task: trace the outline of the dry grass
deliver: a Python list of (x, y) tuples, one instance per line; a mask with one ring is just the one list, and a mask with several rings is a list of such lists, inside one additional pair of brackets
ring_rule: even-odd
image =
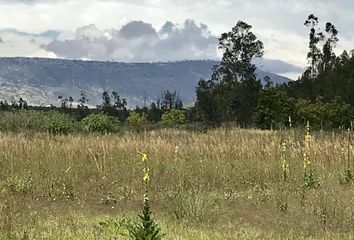
[[(348, 160), (353, 161), (353, 149), (349, 146), (347, 132), (329, 133), (319, 132), (313, 135), (310, 157), (316, 181), (320, 183), (319, 187), (311, 189), (304, 188), (303, 171), (304, 131), (276, 132), (234, 129), (219, 129), (203, 133), (174, 130), (164, 130), (141, 133), (127, 133), (119, 135), (86, 135), (56, 136), (28, 133), (18, 134), (0, 133), (0, 186), (1, 232), (8, 238), (14, 234), (21, 235), (26, 231), (31, 239), (109, 239), (98, 226), (99, 219), (106, 215), (113, 217), (132, 213), (140, 209), (144, 190), (141, 181), (142, 164), (139, 160), (137, 151), (148, 152), (151, 169), (151, 204), (157, 220), (161, 222), (168, 239), (326, 239), (350, 239), (354, 225), (353, 184), (342, 184)], [(289, 178), (284, 182), (282, 170), (282, 157), (289, 163)], [(285, 142), (287, 151), (282, 151)]]

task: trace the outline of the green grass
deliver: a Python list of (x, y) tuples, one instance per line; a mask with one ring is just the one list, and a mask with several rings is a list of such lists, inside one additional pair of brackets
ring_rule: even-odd
[[(182, 240), (186, 239), (195, 240), (215, 240), (222, 239), (227, 240), (235, 239), (256, 240), (254, 239), (264, 240), (268, 239), (271, 240), (276, 239), (281, 240), (324, 239), (353, 239), (354, 235), (337, 233), (325, 232), (316, 235), (306, 234), (294, 234), (292, 231), (288, 232), (281, 232), (279, 229), (266, 231), (258, 227), (254, 227), (248, 224), (240, 223), (236, 225), (220, 226), (210, 226), (206, 227), (200, 226), (196, 226), (184, 221), (177, 221), (166, 218), (157, 219), (164, 230), (166, 240)], [(104, 220), (113, 218), (111, 215), (106, 215), (98, 216), (89, 214), (75, 213), (64, 215), (59, 216), (61, 217), (48, 216), (45, 218), (36, 219), (34, 224), (26, 229), (16, 231), (13, 235), (0, 235), (0, 239), (23, 239), (25, 235), (30, 239), (61, 239), (66, 240), (73, 239), (85, 239), (89, 240), (100, 239), (104, 240), (117, 239), (129, 239), (118, 234), (120, 232), (113, 229), (102, 228), (98, 223)], [(128, 215), (115, 215), (114, 218), (120, 219)], [(127, 216), (133, 217), (132, 212)]]
[[(0, 231), (4, 239), (22, 239), (25, 233), (31, 239), (124, 239), (115, 233), (100, 227), (99, 222), (106, 218), (121, 219), (126, 216), (135, 219), (142, 206), (144, 188), (142, 181), (142, 164), (138, 151), (148, 153), (151, 172), (150, 198), (154, 219), (159, 225), (168, 239), (351, 239), (354, 232), (354, 207), (352, 203), (354, 196), (352, 181), (344, 181), (346, 170), (353, 160), (353, 151), (346, 132), (318, 133), (312, 134), (313, 142), (308, 152), (314, 172), (314, 179), (320, 184), (315, 188), (304, 188), (303, 172), (304, 134), (301, 130), (276, 132), (234, 129), (218, 129), (204, 133), (175, 130), (163, 130), (140, 133), (126, 133), (111, 135), (90, 135), (80, 134), (61, 136), (32, 133), (0, 133)], [(283, 181), (282, 162), (284, 157), (289, 165), (288, 179)], [(286, 151), (282, 148), (286, 142)]]

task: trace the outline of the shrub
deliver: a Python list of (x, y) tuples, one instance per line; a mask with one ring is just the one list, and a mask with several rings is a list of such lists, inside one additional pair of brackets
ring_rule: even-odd
[(8, 182), (7, 185), (10, 190), (15, 193), (27, 194), (28, 193), (31, 191), (32, 183), (32, 178), (29, 176), (23, 176), (15, 175), (8, 178)]
[(98, 113), (100, 114), (92, 114), (82, 120), (82, 122), (86, 129), (91, 132), (97, 132), (104, 133), (113, 132), (117, 132), (119, 129), (119, 121), (115, 118), (102, 113)]
[(21, 110), (17, 111), (3, 112), (0, 115), (0, 130), (3, 131), (16, 131), (14, 132), (28, 130), (43, 131), (44, 129), (45, 117), (43, 113), (44, 112), (39, 111), (29, 110)]
[(74, 121), (71, 117), (66, 114), (60, 113), (55, 111), (51, 111), (47, 113), (45, 124), (46, 128), (47, 131), (54, 134), (67, 134), (70, 132), (74, 129)]
[(133, 111), (135, 112), (130, 112), (129, 116), (127, 120), (129, 125), (137, 129), (141, 129), (142, 127), (148, 123), (147, 115), (144, 113), (140, 113)]
[(176, 109), (171, 109), (170, 111), (166, 112), (162, 115), (162, 124), (165, 126), (174, 127), (182, 124), (185, 123), (185, 115), (184, 111)]

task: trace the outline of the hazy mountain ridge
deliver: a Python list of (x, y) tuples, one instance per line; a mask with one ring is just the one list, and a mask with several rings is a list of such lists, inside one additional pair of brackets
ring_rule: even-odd
[[(6, 100), (17, 99), (21, 96), (31, 104), (41, 105), (58, 104), (57, 96), (67, 97), (72, 96), (77, 100), (81, 89), (86, 91), (91, 105), (95, 105), (101, 103), (101, 95), (104, 90), (115, 91), (119, 92), (120, 96), (126, 98), (130, 107), (143, 104), (144, 98), (148, 101), (155, 101), (163, 90), (169, 89), (178, 91), (184, 102), (189, 103), (195, 101), (195, 87), (200, 78), (209, 79), (213, 68), (220, 62), (210, 60), (146, 63), (129, 63), (71, 60), (36, 58), (0, 58), (0, 100)], [(290, 81), (290, 79), (261, 71), (257, 70), (258, 79), (263, 79), (266, 75), (270, 76), (274, 83), (282, 83)]]

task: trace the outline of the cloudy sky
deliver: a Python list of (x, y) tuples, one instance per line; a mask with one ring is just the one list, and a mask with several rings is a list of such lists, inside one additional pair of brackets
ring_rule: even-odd
[(294, 78), (299, 75), (306, 64), (307, 40), (307, 31), (303, 24), (308, 15), (312, 13), (319, 17), (322, 26), (328, 21), (336, 25), (339, 32), (338, 52), (354, 48), (354, 17), (353, 13), (354, 1), (350, 0), (269, 0), (265, 1), (257, 0), (134, 0), (0, 0), (0, 56), (29, 56), (58, 58), (139, 62), (146, 61), (168, 61), (190, 59), (217, 59), (220, 55), (217, 50), (217, 37), (222, 33), (231, 29), (239, 19), (252, 25), (254, 33), (265, 43), (265, 54), (262, 63), (264, 69), (276, 73)]

